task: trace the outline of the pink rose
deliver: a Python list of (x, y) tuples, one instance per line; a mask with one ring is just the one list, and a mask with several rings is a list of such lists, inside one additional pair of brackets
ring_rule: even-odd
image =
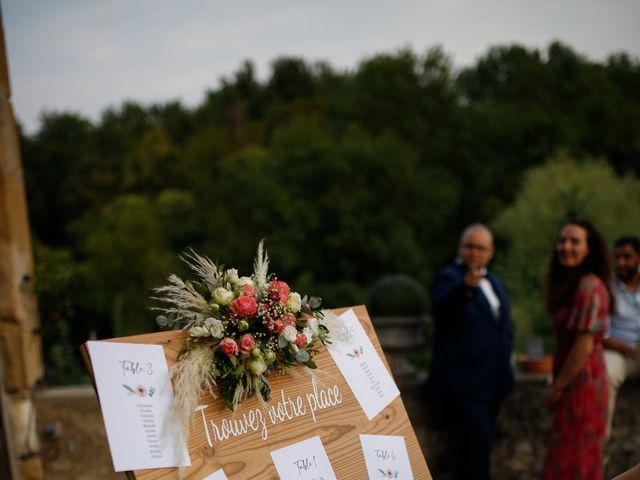
[(296, 326), (296, 316), (290, 313), (287, 313), (282, 316), (282, 320), (285, 326), (287, 325)]
[(246, 284), (240, 286), (240, 290), (244, 296), (252, 297), (256, 294), (255, 289), (252, 285)]
[(230, 309), (237, 315), (241, 317), (249, 317), (254, 316), (257, 312), (257, 304), (256, 300), (252, 297), (246, 296), (241, 296), (233, 300), (229, 305)]
[(255, 346), (255, 341), (252, 335), (247, 333), (247, 334), (242, 335), (239, 342), (240, 346), (240, 350), (242, 354), (249, 354), (251, 351)]
[(304, 333), (300, 333), (296, 336), (296, 340), (295, 342), (297, 346), (301, 348), (302, 347), (306, 346), (308, 342), (308, 340), (305, 334)]
[(219, 344), (220, 349), (229, 357), (237, 354), (238, 350), (238, 346), (236, 342), (232, 339), (226, 336)]
[(285, 327), (285, 324), (280, 320), (276, 320), (273, 325), (273, 330), (277, 333), (282, 333)]
[(282, 281), (276, 280), (270, 283), (270, 289), (277, 292), (279, 295), (279, 301), (284, 304), (288, 303), (288, 298), (290, 291), (289, 285)]

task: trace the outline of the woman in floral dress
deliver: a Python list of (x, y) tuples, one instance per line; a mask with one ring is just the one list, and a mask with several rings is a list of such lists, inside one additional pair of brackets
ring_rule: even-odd
[(588, 221), (571, 221), (564, 225), (560, 231), (548, 269), (545, 297), (547, 311), (553, 315), (557, 344), (554, 356), (554, 379), (547, 395), (553, 416), (544, 468), (544, 480), (601, 480), (603, 476), (603, 450), (608, 392), (603, 354), (602, 340), (608, 326), (608, 318), (611, 306), (608, 286), (610, 270), (606, 243), (600, 233)]

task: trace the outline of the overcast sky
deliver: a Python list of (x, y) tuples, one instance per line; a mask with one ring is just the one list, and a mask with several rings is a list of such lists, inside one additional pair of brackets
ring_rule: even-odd
[(199, 104), (206, 89), (217, 88), (220, 77), (232, 75), (246, 58), (254, 61), (260, 78), (266, 78), (271, 60), (283, 55), (301, 56), (309, 61), (325, 60), (338, 69), (355, 68), (361, 60), (374, 54), (409, 47), (420, 54), (435, 45), (441, 45), (458, 66), (470, 65), (492, 45), (517, 42), (532, 48), (546, 48), (551, 41), (560, 40), (593, 60), (603, 60), (613, 52), (625, 51), (640, 58), (640, 0), (397, 0), (393, 1), (365, 0), (1, 0), (15, 112), (28, 133), (38, 129), (41, 111), (74, 111), (96, 121), (107, 107), (117, 107), (126, 99), (148, 104), (179, 99), (189, 106)]

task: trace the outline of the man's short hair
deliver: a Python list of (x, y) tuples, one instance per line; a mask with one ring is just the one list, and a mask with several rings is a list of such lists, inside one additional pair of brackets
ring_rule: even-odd
[(460, 236), (459, 244), (462, 244), (467, 235), (474, 231), (481, 231), (485, 232), (489, 235), (492, 245), (493, 243), (493, 235), (490, 229), (485, 225), (481, 223), (477, 222), (478, 223), (473, 223), (469, 225), (465, 228)]
[(637, 236), (633, 235), (626, 235), (617, 239), (614, 243), (614, 248), (615, 248), (627, 245), (631, 246), (637, 254), (640, 254), (640, 240)]

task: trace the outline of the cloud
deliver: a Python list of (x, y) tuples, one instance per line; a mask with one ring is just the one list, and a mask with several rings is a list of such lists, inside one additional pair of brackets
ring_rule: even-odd
[(491, 45), (518, 42), (531, 47), (544, 48), (554, 39), (559, 39), (578, 51), (601, 60), (613, 51), (623, 50), (640, 55), (640, 34), (635, 22), (640, 16), (640, 1), (620, 0), (614, 5), (592, 0), (558, 0), (552, 3), (517, 0), (489, 0), (482, 2), (471, 0), (400, 0), (393, 2), (374, 0), (303, 2), (296, 0), (237, 0), (232, 2), (219, 0), (95, 0), (58, 0), (54, 3), (35, 0), (6, 0), (2, 5), (8, 49), (15, 110), (28, 131), (35, 131), (41, 109), (72, 109), (95, 119), (103, 109), (131, 98), (141, 102), (160, 102), (178, 98), (190, 104), (198, 102), (207, 88), (214, 88), (221, 77), (232, 75), (245, 59), (253, 60), (262, 79), (268, 75), (270, 63), (280, 55), (303, 56), (307, 61), (325, 60), (337, 68), (354, 68), (364, 57), (408, 46), (421, 53), (435, 44), (441, 44), (458, 66), (471, 64)]

